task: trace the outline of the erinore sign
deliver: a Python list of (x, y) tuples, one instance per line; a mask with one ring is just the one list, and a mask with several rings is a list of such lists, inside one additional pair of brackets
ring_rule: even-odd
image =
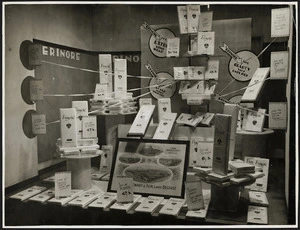
[(42, 55), (47, 56), (53, 56), (63, 58), (65, 58), (78, 61), (80, 60), (80, 53), (72, 51), (62, 49), (58, 48), (55, 48), (47, 46), (42, 46)]

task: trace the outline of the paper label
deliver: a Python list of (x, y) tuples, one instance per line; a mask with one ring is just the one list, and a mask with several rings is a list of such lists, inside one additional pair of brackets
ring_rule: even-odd
[(204, 80), (205, 67), (203, 66), (188, 66), (188, 80)]
[(188, 67), (173, 67), (174, 73), (174, 79), (177, 80), (187, 80), (188, 78)]
[(55, 175), (55, 196), (56, 198), (65, 197), (71, 196), (71, 172), (56, 172)]
[(281, 51), (279, 52), (271, 52), (270, 74), (270, 79), (287, 79), (288, 77), (288, 70), (289, 52), (287, 51)]
[[(108, 85), (107, 86), (107, 92), (112, 92), (112, 71), (112, 59), (111, 54), (99, 54), (99, 79), (100, 84)], [(100, 98), (99, 100), (101, 100)]]
[(208, 60), (207, 64), (207, 68), (205, 74), (205, 80), (218, 80), (219, 72), (219, 60)]
[(61, 108), (60, 111), (60, 117), (61, 133), (62, 147), (76, 147), (77, 145), (77, 129), (76, 116), (76, 112), (75, 108)]
[(164, 113), (163, 117), (162, 117), (154, 134), (153, 139), (166, 140), (168, 139), (172, 129), (174, 123), (177, 116), (177, 113)]
[(287, 125), (287, 103), (285, 102), (269, 102), (269, 128), (274, 129), (286, 129)]
[(269, 67), (264, 67), (266, 68), (258, 68), (255, 72), (249, 83), (249, 84), (244, 93), (241, 100), (244, 101), (256, 101), (258, 98), (260, 92), (269, 73), (270, 69)]
[(120, 203), (129, 203), (133, 202), (134, 198), (133, 197), (133, 179), (130, 177), (120, 176), (116, 179), (118, 180), (117, 193), (117, 202)]
[(166, 57), (179, 57), (180, 43), (180, 38), (176, 37), (174, 38), (167, 38), (167, 50)]
[(271, 12), (271, 37), (288, 37), (290, 33), (290, 9), (288, 8), (281, 8), (277, 9), (272, 9)]
[(187, 5), (187, 15), (188, 29), (188, 33), (197, 33), (198, 31), (198, 27), (200, 11), (200, 5)]
[(160, 122), (162, 118), (165, 113), (171, 113), (171, 99), (169, 98), (160, 98), (157, 100), (158, 106), (158, 122)]
[(211, 11), (207, 11), (209, 12), (202, 12), (199, 16), (199, 26), (198, 31), (211, 31), (212, 29), (212, 24), (213, 12)]
[(198, 32), (198, 41), (197, 50), (197, 54), (201, 55), (205, 54), (210, 55), (214, 55), (215, 45), (215, 32)]
[(186, 195), (186, 200), (188, 208), (188, 210), (196, 210), (203, 209), (204, 207), (204, 201), (202, 191), (202, 182), (200, 181), (195, 181), (191, 182), (187, 182), (185, 183)]
[(37, 135), (38, 134), (46, 134), (46, 115), (44, 114), (32, 114), (32, 132)]
[(114, 59), (114, 86), (115, 98), (122, 98), (126, 99), (127, 97), (127, 64), (126, 59)]
[(188, 33), (188, 29), (187, 14), (187, 6), (177, 6), (178, 20), (179, 18), (180, 33), (182, 34), (186, 34)]
[(97, 138), (97, 120), (96, 116), (86, 116), (88, 117), (83, 117), (82, 122), (83, 132), (82, 134), (83, 138), (92, 139)]
[(31, 101), (43, 100), (43, 80), (37, 79), (33, 79), (31, 80), (30, 81), (30, 97)]

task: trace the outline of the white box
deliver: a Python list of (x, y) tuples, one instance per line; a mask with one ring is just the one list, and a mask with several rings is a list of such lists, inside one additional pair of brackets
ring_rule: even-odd
[(214, 55), (215, 49), (215, 32), (198, 32), (198, 37), (197, 50), (197, 54), (200, 55), (206, 54), (207, 55)]
[(188, 33), (197, 33), (198, 31), (199, 18), (200, 12), (200, 5), (187, 5), (187, 15), (188, 29)]
[(107, 90), (108, 92), (112, 92), (113, 85), (112, 82), (112, 59), (111, 54), (99, 54), (99, 80), (100, 84), (104, 84), (107, 85)]
[(83, 117), (82, 122), (83, 129), (82, 136), (83, 138), (92, 139), (98, 138), (97, 137), (97, 117), (95, 116), (86, 116), (88, 117)]
[(188, 29), (187, 14), (187, 6), (177, 6), (177, 10), (179, 23), (180, 31), (181, 34), (186, 34), (188, 33)]
[(154, 134), (153, 139), (166, 140), (168, 140), (169, 137), (173, 127), (173, 125), (177, 116), (177, 113), (164, 113), (164, 114), (158, 125), (158, 126)]
[(173, 67), (174, 73), (174, 79), (177, 80), (188, 80), (188, 67)]
[(114, 86), (115, 98), (118, 99), (126, 99), (127, 97), (127, 64), (126, 59), (114, 59)]
[(167, 38), (167, 46), (166, 57), (179, 57), (180, 43), (180, 38), (176, 37), (172, 38)]
[(204, 80), (205, 72), (205, 66), (188, 66), (188, 80)]
[(62, 147), (76, 147), (77, 145), (77, 130), (76, 113), (76, 109), (74, 108), (60, 108), (60, 117), (61, 135)]
[(171, 99), (169, 98), (159, 98), (157, 99), (158, 109), (158, 121), (159, 123), (165, 113), (169, 113), (173, 112), (171, 110)]

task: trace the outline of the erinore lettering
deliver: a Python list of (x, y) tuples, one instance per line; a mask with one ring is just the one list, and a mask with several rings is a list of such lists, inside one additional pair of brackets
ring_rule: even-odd
[(45, 56), (53, 56), (63, 58), (65, 58), (78, 61), (80, 60), (80, 53), (72, 51), (60, 49), (61, 48), (55, 48), (46, 46), (42, 46), (42, 54)]

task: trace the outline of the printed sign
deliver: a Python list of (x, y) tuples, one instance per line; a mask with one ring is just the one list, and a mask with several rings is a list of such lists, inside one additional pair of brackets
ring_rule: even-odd
[(120, 176), (133, 177), (133, 182), (134, 192), (138, 194), (146, 194), (157, 195), (167, 197), (179, 197), (183, 198), (184, 194), (183, 184), (185, 180), (187, 165), (187, 158), (189, 143), (190, 142), (184, 141), (160, 140), (144, 139), (139, 140), (126, 138), (119, 138), (114, 157), (110, 180), (108, 186), (108, 191), (112, 192), (118, 190), (118, 177)]
[(118, 182), (117, 189), (117, 202), (120, 203), (129, 203), (133, 202), (133, 181), (132, 177), (120, 176), (117, 177)]
[(186, 200), (188, 208), (188, 210), (196, 210), (203, 209), (204, 207), (204, 201), (202, 191), (202, 186), (201, 181), (195, 181), (191, 182), (187, 182), (185, 183), (186, 189)]
[(65, 197), (71, 196), (71, 172), (56, 172), (55, 175), (55, 196), (56, 198)]
[(290, 32), (290, 9), (288, 8), (280, 8), (278, 9), (272, 9), (271, 14), (271, 37), (285, 37), (289, 36)]
[(252, 77), (257, 68), (259, 68), (260, 64), (258, 59), (256, 55), (253, 52), (246, 50), (235, 53), (224, 43), (223, 46), (220, 46), (221, 49), (231, 57), (231, 59), (229, 63), (229, 71), (232, 77), (237, 80), (240, 81), (249, 81)]

